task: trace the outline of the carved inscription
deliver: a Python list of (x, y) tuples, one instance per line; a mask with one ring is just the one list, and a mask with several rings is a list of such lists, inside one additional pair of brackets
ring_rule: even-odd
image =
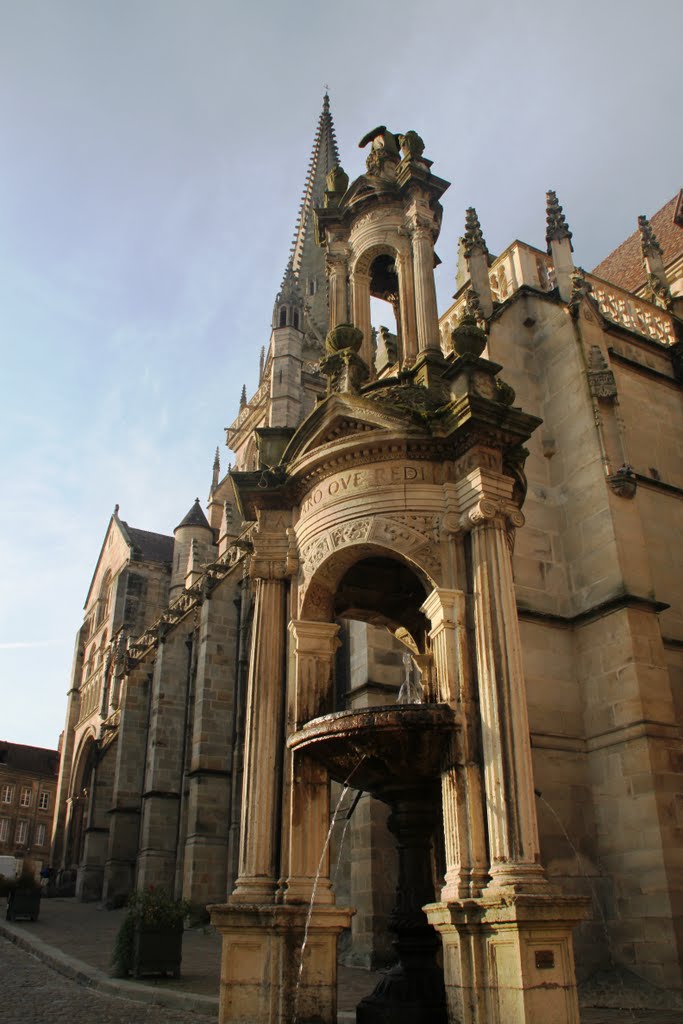
[(386, 464), (353, 470), (333, 476), (310, 493), (304, 500), (301, 507), (301, 517), (305, 516), (315, 509), (350, 493), (368, 491), (387, 485), (433, 482), (433, 468), (428, 464)]

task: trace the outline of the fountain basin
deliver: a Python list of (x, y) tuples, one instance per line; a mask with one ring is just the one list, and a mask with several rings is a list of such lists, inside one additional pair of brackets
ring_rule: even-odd
[(396, 704), (338, 712), (311, 720), (300, 730), (289, 737), (287, 744), (291, 750), (304, 752), (326, 767), (332, 779), (384, 799), (398, 787), (422, 787), (439, 779), (442, 769), (442, 756), (450, 737), (460, 728), (459, 714), (446, 704)]

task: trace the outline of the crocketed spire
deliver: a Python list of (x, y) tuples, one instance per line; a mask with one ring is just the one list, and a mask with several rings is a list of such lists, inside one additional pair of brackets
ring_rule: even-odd
[(466, 210), (465, 232), (463, 238), (463, 250), (465, 257), (469, 259), (475, 251), (488, 255), (488, 251), (476, 210), (473, 206)]
[[(316, 131), (295, 227), (291, 249), (276, 302), (272, 326), (279, 326), (283, 312), (277, 307), (284, 302), (291, 307), (285, 316), (288, 326), (298, 319), (298, 326), (313, 337), (324, 338), (328, 327), (327, 291), (324, 254), (315, 239), (313, 211), (324, 204), (327, 176), (339, 163), (339, 155), (329, 99), (326, 91)], [(299, 309), (296, 319), (293, 311), (295, 306)]]
[(549, 255), (551, 241), (557, 241), (567, 239), (570, 241), (570, 247), (573, 252), (573, 247), (571, 244), (572, 233), (569, 229), (561, 206), (558, 201), (554, 190), (550, 190), (546, 193), (547, 207), (547, 220), (546, 239)]

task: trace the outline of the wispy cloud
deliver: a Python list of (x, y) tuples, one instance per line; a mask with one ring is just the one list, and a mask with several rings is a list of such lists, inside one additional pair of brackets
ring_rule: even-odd
[(0, 650), (5, 650), (23, 648), (39, 648), (48, 646), (48, 641), (30, 641), (28, 642), (0, 642)]

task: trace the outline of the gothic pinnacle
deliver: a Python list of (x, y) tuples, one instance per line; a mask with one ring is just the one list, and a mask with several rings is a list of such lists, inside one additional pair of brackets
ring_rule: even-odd
[(471, 207), (466, 210), (465, 232), (463, 238), (464, 254), (467, 259), (476, 251), (482, 252), (488, 256), (488, 250), (483, 235), (480, 223), (475, 208)]
[(547, 206), (546, 211), (547, 217), (546, 240), (548, 253), (550, 254), (550, 241), (568, 239), (573, 252), (573, 247), (571, 243), (572, 233), (569, 229), (561, 206), (558, 201), (554, 190), (549, 190), (546, 194), (546, 200)]
[(640, 215), (638, 218), (638, 228), (640, 236), (641, 251), (644, 258), (655, 254), (659, 255), (663, 255), (663, 251), (646, 216)]
[(220, 471), (220, 459), (219, 448), (217, 445), (213, 464), (212, 481), (211, 491), (213, 492), (218, 486)]
[(240, 400), (240, 409), (245, 408), (247, 404), (247, 400), (246, 385), (243, 385), (242, 388)]

